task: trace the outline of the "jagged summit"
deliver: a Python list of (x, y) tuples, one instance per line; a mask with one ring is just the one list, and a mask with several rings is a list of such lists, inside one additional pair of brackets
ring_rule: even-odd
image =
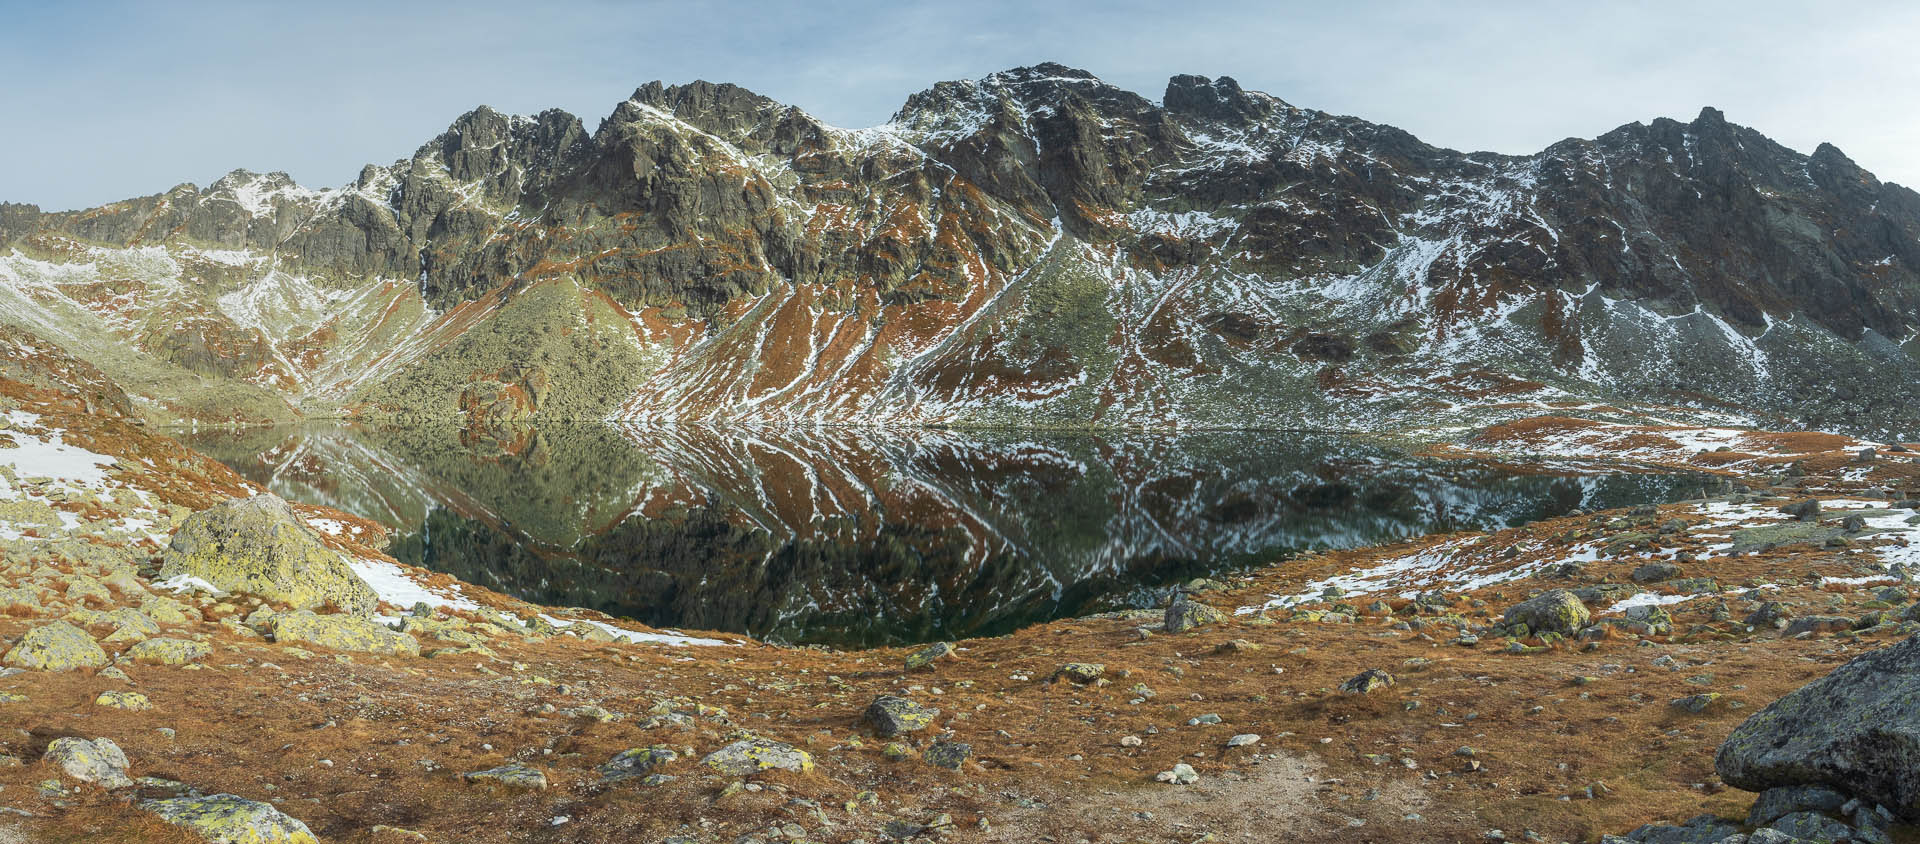
[[(106, 337), (181, 373), (174, 381), (129, 368), (152, 407), (176, 407), (206, 379), (262, 391), (248, 407), (316, 405), (349, 413), (730, 420), (1166, 426), (1247, 424), (1248, 420), (1373, 427), (1581, 397), (1597, 408), (1649, 402), (1866, 429), (1920, 422), (1920, 194), (1879, 181), (1829, 144), (1802, 155), (1706, 107), (1690, 122), (1656, 118), (1524, 155), (1453, 152), (1383, 124), (1294, 106), (1225, 77), (1173, 76), (1158, 103), (1063, 64), (1046, 63), (936, 84), (909, 97), (887, 125), (859, 131), (830, 128), (796, 107), (727, 83), (643, 84), (592, 130), (558, 109), (527, 117), (476, 107), (403, 160), (366, 167), (348, 186), (310, 191), (282, 175), (236, 171), (212, 185), (69, 214), (0, 206), (0, 281), (11, 323), (69, 339)], [(115, 251), (159, 246), (175, 258), (138, 265), (161, 293), (110, 300), (87, 293), (126, 283)]]

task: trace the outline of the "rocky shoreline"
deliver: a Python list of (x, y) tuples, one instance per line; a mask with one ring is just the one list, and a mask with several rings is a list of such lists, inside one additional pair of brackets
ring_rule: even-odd
[[(380, 526), (336, 512), (282, 503), (178, 444), (55, 392), (0, 380), (0, 483), (0, 715), (0, 841), (867, 841), (901, 840), (1204, 841), (1902, 841), (1915, 804), (1908, 674), (1919, 616), (1910, 591), (1916, 470), (1905, 454), (1827, 435), (1742, 434), (1707, 450), (1699, 432), (1626, 431), (1645, 461), (1710, 470), (1724, 479), (1711, 497), (1308, 557), (1228, 582), (1198, 581), (1164, 609), (1059, 621), (996, 638), (867, 651), (774, 647), (729, 635), (652, 631), (584, 611), (540, 607), (398, 564), (378, 552)], [(1546, 423), (1471, 437), (1448, 448), (1511, 458), (1575, 436)]]

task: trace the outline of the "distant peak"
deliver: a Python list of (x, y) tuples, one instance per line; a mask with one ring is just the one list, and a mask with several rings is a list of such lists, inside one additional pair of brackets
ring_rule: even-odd
[(1275, 105), (1286, 105), (1276, 98), (1245, 92), (1233, 78), (1224, 76), (1214, 79), (1199, 75), (1181, 74), (1170, 78), (1163, 99), (1163, 106), (1173, 114), (1216, 120), (1239, 120), (1256, 119), (1270, 113)]
[(1727, 125), (1726, 117), (1722, 111), (1712, 106), (1707, 106), (1702, 108), (1692, 125), (1696, 127), (1710, 126), (1717, 127), (1723, 127)]

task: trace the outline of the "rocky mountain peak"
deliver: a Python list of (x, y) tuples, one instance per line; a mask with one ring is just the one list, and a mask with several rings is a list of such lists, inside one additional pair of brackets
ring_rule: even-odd
[(1184, 74), (1171, 77), (1162, 99), (1165, 109), (1177, 116), (1237, 124), (1257, 122), (1270, 116), (1277, 107), (1286, 107), (1285, 103), (1268, 95), (1245, 92), (1232, 77), (1208, 78), (1204, 76)]

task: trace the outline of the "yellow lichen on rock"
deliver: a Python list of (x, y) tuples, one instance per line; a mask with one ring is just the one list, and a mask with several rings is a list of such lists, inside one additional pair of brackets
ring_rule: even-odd
[(229, 500), (189, 517), (176, 531), (166, 551), (160, 575), (163, 579), (182, 575), (196, 577), (223, 591), (253, 594), (306, 610), (331, 605), (355, 614), (369, 614), (379, 602), (376, 593), (350, 569), (340, 554), (325, 546), (318, 535), (300, 519), (283, 499), (264, 493), (250, 498)]
[(108, 664), (108, 656), (93, 638), (82, 629), (62, 620), (30, 629), (4, 657), (4, 665), (25, 669), (45, 671), (67, 671), (85, 667), (99, 667)]
[(359, 617), (343, 615), (319, 615), (306, 609), (274, 616), (272, 624), (273, 639), (278, 643), (301, 642), (337, 650), (392, 654), (419, 655), (419, 644), (413, 637)]
[(216, 794), (198, 797), (185, 797), (142, 802), (140, 807), (156, 814), (168, 822), (190, 830), (216, 844), (318, 844), (318, 839), (304, 823), (285, 814), (268, 804), (228, 794)]

